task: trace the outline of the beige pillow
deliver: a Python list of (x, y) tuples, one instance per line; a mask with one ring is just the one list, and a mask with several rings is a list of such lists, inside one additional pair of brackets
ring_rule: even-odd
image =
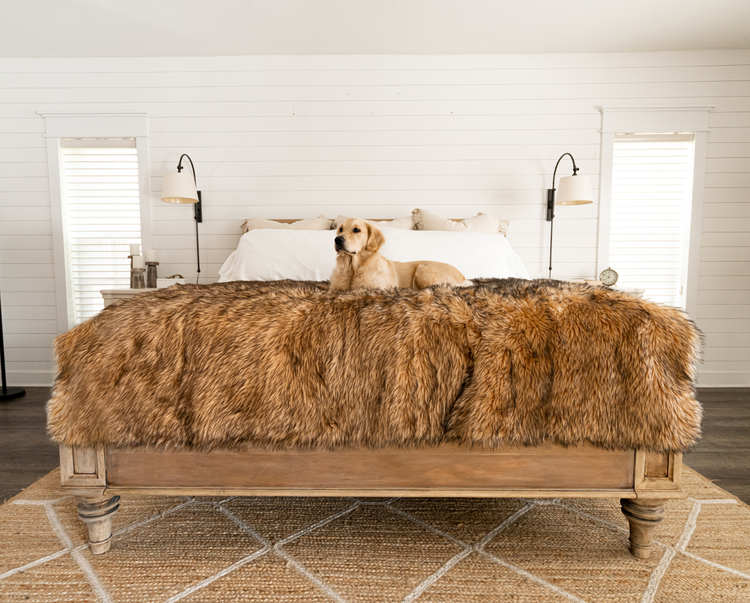
[[(376, 226), (382, 226), (407, 230), (414, 230), (415, 228), (413, 217), (411, 215), (405, 217), (389, 221), (368, 221)], [(335, 230), (349, 218), (349, 216), (339, 215), (333, 222), (331, 228)]]
[(412, 214), (416, 230), (446, 231), (465, 232), (481, 232), (485, 233), (506, 235), (510, 221), (492, 215), (480, 213), (476, 216), (457, 222), (438, 216), (423, 209), (413, 209)]
[(301, 220), (293, 223), (284, 223), (271, 220), (256, 218), (246, 219), (241, 226), (243, 234), (251, 230), (260, 229), (281, 229), (304, 230), (330, 230), (332, 227), (332, 221), (321, 214), (317, 218)]

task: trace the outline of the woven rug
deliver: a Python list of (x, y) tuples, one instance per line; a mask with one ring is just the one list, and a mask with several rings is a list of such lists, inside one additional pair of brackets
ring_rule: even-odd
[(227, 602), (231, 601), (314, 602), (454, 602), (496, 601), (522, 603), (596, 602), (750, 602), (750, 508), (686, 467), (682, 483), (689, 499), (669, 502), (666, 519), (656, 530), (656, 547), (651, 560), (639, 561), (629, 554), (627, 524), (615, 499), (446, 499), (252, 498), (124, 497), (112, 525), (116, 533), (109, 553), (92, 557), (85, 544), (86, 530), (76, 515), (74, 499), (55, 495), (60, 471), (54, 471), (0, 507), (0, 600), (4, 602)]

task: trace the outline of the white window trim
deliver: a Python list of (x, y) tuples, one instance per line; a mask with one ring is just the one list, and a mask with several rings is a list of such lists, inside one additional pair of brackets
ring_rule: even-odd
[(136, 143), (139, 177), (139, 191), (141, 218), (141, 237), (143, 249), (152, 249), (152, 241), (148, 136), (148, 112), (80, 113), (38, 113), (45, 119), (48, 165), (52, 226), (58, 333), (63, 333), (76, 324), (73, 300), (69, 299), (70, 285), (70, 276), (67, 272), (67, 237), (65, 225), (64, 197), (61, 179), (61, 167), (62, 158), (60, 139), (134, 138)]
[(599, 108), (602, 113), (602, 158), (600, 186), (600, 204), (597, 263), (597, 274), (608, 267), (611, 214), (611, 199), (614, 140), (616, 133), (670, 133), (693, 132), (695, 153), (693, 175), (688, 257), (687, 264), (686, 311), (694, 320), (697, 315), (698, 282), (700, 259), (706, 150), (708, 131), (708, 114), (714, 106), (700, 105), (686, 106), (604, 106)]

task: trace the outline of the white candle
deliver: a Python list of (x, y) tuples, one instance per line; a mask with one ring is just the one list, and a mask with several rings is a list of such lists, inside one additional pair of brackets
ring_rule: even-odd
[(146, 250), (145, 253), (145, 261), (148, 262), (158, 262), (156, 250)]
[(130, 244), (130, 255), (135, 256), (141, 255), (140, 254), (140, 245), (138, 244)]
[(142, 256), (138, 255), (133, 257), (133, 268), (136, 269), (143, 269), (145, 266), (144, 259)]

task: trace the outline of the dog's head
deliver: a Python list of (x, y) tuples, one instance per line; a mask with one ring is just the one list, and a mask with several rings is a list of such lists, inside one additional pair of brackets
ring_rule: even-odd
[(362, 219), (354, 218), (350, 218), (338, 227), (334, 241), (335, 245), (335, 250), (339, 253), (346, 253), (352, 255), (357, 255), (363, 251), (376, 252), (385, 242), (384, 235), (378, 229)]

